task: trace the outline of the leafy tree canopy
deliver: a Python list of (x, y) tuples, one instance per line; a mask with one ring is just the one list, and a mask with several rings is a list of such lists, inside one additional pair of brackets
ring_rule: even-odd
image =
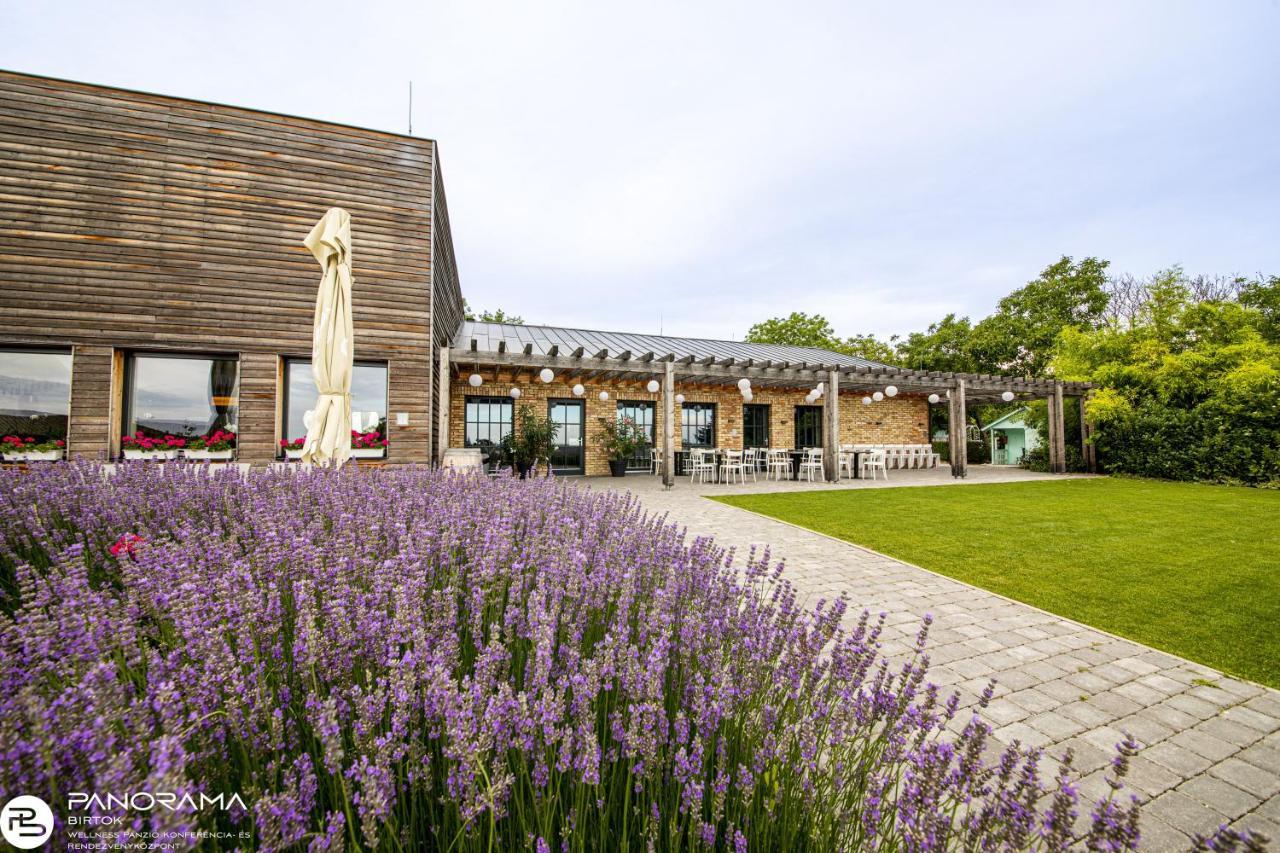
[(467, 321), (501, 323), (519, 325), (523, 325), (524, 321), (522, 317), (515, 315), (510, 315), (500, 308), (493, 311), (482, 311), (476, 312), (464, 299), (464, 316)]
[(872, 335), (857, 334), (848, 338), (839, 338), (829, 322), (823, 315), (794, 312), (786, 317), (769, 319), (751, 326), (745, 338), (746, 342), (812, 347), (852, 355), (887, 364), (897, 364), (896, 350), (892, 338), (888, 342), (879, 340)]

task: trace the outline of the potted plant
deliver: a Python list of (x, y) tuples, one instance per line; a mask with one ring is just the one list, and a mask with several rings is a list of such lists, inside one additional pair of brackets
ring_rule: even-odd
[(538, 415), (532, 406), (524, 405), (519, 408), (516, 418), (516, 429), (504, 441), (504, 450), (512, 461), (513, 467), (521, 479), (525, 479), (530, 471), (540, 462), (546, 462), (550, 472), (550, 458), (560, 426), (548, 417)]
[(291, 440), (281, 439), (280, 446), (284, 453), (285, 457), (292, 460), (296, 460), (301, 458), (305, 441), (305, 437), (301, 437)]
[(607, 456), (611, 475), (615, 477), (625, 477), (628, 461), (648, 444), (645, 433), (635, 423), (631, 418), (612, 419), (600, 416), (601, 429), (597, 434), (597, 443)]
[(187, 459), (210, 460), (229, 460), (233, 458), (236, 441), (235, 433), (218, 429), (210, 434), (192, 439), (186, 445), (183, 454)]
[(132, 436), (122, 436), (122, 442), (124, 458), (132, 460), (145, 459), (175, 459), (179, 451), (186, 446), (186, 440), (167, 434), (160, 438), (146, 436), (139, 430)]
[(371, 430), (367, 432), (352, 430), (351, 435), (351, 458), (380, 458), (386, 455), (386, 449), (389, 443), (378, 430)]
[(0, 440), (0, 451), (5, 461), (20, 461), (24, 462), (45, 461), (56, 461), (62, 458), (65, 442), (60, 439), (52, 439), (40, 441), (31, 436), (22, 437), (11, 435)]

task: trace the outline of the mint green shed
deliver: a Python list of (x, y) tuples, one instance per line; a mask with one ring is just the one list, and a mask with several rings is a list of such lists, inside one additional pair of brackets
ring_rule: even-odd
[(1024, 407), (1013, 411), (985, 426), (982, 431), (987, 434), (988, 445), (991, 449), (991, 464), (1018, 465), (1026, 453), (1039, 447), (1040, 440), (1038, 431), (1024, 422), (1028, 409)]

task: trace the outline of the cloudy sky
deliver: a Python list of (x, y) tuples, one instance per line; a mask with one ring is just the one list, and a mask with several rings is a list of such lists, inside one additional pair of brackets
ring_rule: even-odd
[(0, 0), (0, 67), (254, 107), (402, 132), (407, 129), (407, 81), (415, 81), (414, 133), (439, 139), (464, 290), (474, 306), (505, 309), (550, 324), (739, 338), (757, 320), (798, 310), (825, 313), (841, 333), (905, 333), (951, 312), (983, 317), (1008, 292), (1062, 254), (1108, 258), (1114, 270), (1142, 274), (1179, 262), (1192, 274), (1280, 271), (1280, 2), (1208, 2), (914, 3), (598, 2), (221, 2), (217, 4)]

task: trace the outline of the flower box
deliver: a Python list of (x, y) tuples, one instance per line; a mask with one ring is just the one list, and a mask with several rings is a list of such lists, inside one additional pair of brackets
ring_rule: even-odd
[(125, 460), (172, 460), (177, 458), (178, 453), (178, 449), (164, 450), (147, 450), (131, 448), (125, 448), (123, 452)]
[(284, 451), (286, 458), (292, 460), (300, 460), (303, 454), (303, 450), (300, 448), (286, 448)]
[(351, 458), (361, 459), (362, 458), (384, 458), (386, 451), (385, 447), (371, 447), (361, 448), (353, 447), (351, 450)]
[(230, 460), (234, 458), (234, 450), (230, 449), (220, 450), (196, 449), (186, 449), (183, 454), (186, 459), (195, 460)]
[(62, 458), (62, 450), (50, 450), (48, 451), (38, 451), (4, 452), (3, 457), (5, 461), (16, 462), (36, 462), (57, 461)]

